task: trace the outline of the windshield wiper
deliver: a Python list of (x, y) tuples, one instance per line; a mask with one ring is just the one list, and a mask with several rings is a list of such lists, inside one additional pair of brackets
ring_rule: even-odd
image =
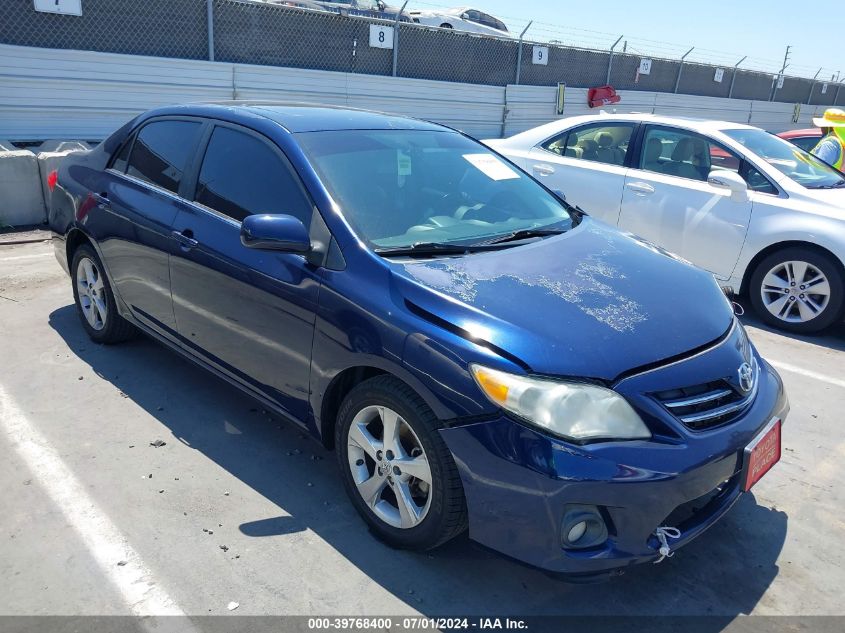
[(464, 245), (451, 243), (431, 242), (419, 242), (412, 245), (392, 248), (378, 248), (374, 251), (379, 255), (384, 257), (405, 256), (422, 256), (457, 255), (489, 250), (495, 250), (502, 247), (495, 244), (472, 244)]
[(493, 245), (533, 238), (544, 237), (565, 233), (567, 229), (538, 228), (533, 229), (527, 229), (519, 230), (483, 243), (487, 245)]
[(813, 186), (807, 185), (806, 187), (810, 189), (829, 189), (840, 188), (845, 187), (845, 180), (829, 185), (821, 185)]

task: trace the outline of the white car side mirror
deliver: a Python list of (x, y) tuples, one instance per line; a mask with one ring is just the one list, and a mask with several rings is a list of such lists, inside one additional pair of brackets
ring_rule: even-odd
[(738, 174), (734, 172), (725, 170), (714, 170), (709, 173), (708, 182), (711, 186), (722, 189), (726, 189), (731, 191), (731, 197), (734, 201), (743, 202), (748, 199), (748, 186), (744, 179)]

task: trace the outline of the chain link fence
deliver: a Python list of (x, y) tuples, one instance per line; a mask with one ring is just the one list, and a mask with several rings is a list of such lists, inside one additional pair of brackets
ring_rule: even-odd
[[(822, 105), (845, 105), (845, 90), (838, 84), (794, 77), (779, 78), (771, 74), (654, 57), (646, 74), (641, 66), (643, 55), (599, 50), (489, 36), (331, 12), (309, 10), (254, 0), (83, 0), (82, 16), (35, 12), (32, 0), (1, 0), (0, 5), (0, 43), (38, 47), (85, 50), (380, 75), (502, 86), (513, 84), (544, 86), (560, 83), (585, 88), (609, 83), (619, 90), (638, 90)], [(382, 41), (371, 42), (372, 29), (383, 32)]]
[(208, 59), (208, 28), (206, 2), (202, 0), (84, 0), (82, 16), (62, 15), (35, 11), (33, 0), (0, 0), (0, 43), (29, 46), (193, 59)]

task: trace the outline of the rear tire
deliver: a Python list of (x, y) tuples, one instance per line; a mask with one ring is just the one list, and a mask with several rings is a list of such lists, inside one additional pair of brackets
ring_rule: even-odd
[(845, 302), (845, 279), (840, 265), (828, 255), (808, 248), (798, 247), (789, 247), (767, 256), (759, 263), (751, 277), (748, 290), (750, 302), (761, 319), (773, 327), (794, 333), (807, 334), (820, 332), (842, 319)]
[(376, 537), (394, 547), (415, 550), (432, 549), (450, 540), (467, 528), (466, 503), (460, 478), (452, 455), (438, 432), (442, 425), (424, 401), (408, 386), (392, 376), (378, 376), (358, 384), (345, 398), (338, 414), (335, 436), (337, 456), (346, 490), (353, 504)]
[(117, 306), (111, 286), (98, 255), (90, 245), (84, 243), (73, 252), (71, 274), (74, 299), (79, 317), (87, 334), (94, 342), (102, 344), (116, 344), (127, 340), (137, 335), (137, 329), (130, 323), (118, 314)]

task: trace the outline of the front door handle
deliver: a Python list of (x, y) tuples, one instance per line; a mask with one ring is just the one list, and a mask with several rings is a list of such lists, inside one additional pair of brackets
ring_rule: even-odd
[(654, 187), (647, 183), (641, 182), (632, 182), (627, 184), (624, 186), (635, 193), (635, 194), (643, 196), (653, 194), (655, 191)]
[(549, 176), (555, 173), (555, 169), (551, 165), (545, 164), (535, 164), (533, 167), (535, 174), (545, 177), (545, 176)]
[(172, 231), (171, 236), (181, 245), (179, 246), (185, 250), (189, 250), (195, 248), (199, 243), (195, 238), (194, 240), (192, 230), (188, 229), (184, 229), (183, 231)]

